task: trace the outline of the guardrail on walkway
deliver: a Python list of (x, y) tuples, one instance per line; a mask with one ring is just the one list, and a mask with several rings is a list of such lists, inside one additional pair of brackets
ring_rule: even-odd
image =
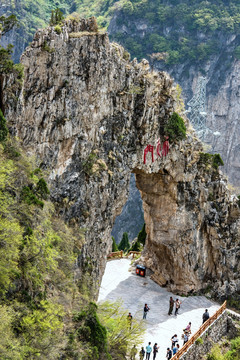
[[(124, 254), (122, 249), (121, 251), (109, 253), (107, 256), (107, 258), (116, 257), (120, 256), (122, 258)], [(127, 257), (132, 254), (134, 259), (135, 255), (141, 254), (141, 252), (139, 251), (131, 251), (126, 255)]]
[(134, 259), (135, 255), (138, 255), (142, 253), (139, 251), (130, 251), (127, 255), (127, 257), (132, 254)]
[(123, 250), (117, 252), (113, 252), (107, 255), (107, 258), (116, 257), (120, 256), (122, 259), (123, 255)]
[(202, 324), (198, 331), (186, 342), (183, 346), (172, 358), (172, 360), (177, 360), (181, 358), (181, 357), (196, 340), (197, 338), (201, 336), (201, 335), (217, 318), (225, 311), (227, 302), (225, 301), (222, 305), (216, 312), (215, 314)]

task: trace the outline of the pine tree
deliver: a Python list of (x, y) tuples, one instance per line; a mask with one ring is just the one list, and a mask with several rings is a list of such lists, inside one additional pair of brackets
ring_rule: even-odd
[(121, 250), (125, 251), (129, 250), (130, 246), (128, 237), (128, 233), (126, 232), (124, 232), (122, 238), (122, 239), (118, 246), (119, 250)]
[(115, 240), (113, 236), (112, 237), (112, 252), (117, 252), (119, 250)]
[(61, 23), (61, 22), (64, 18), (63, 14), (59, 8), (56, 9), (51, 11), (51, 16), (50, 23), (48, 23), (52, 26), (56, 25)]
[(145, 242), (147, 234), (145, 230), (145, 222), (142, 229), (139, 233), (138, 236), (137, 240), (138, 239), (137, 241), (143, 245), (145, 245)]

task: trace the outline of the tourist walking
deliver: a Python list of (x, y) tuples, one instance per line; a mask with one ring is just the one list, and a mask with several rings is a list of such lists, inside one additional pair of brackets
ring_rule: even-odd
[(132, 324), (132, 316), (130, 312), (129, 313), (127, 317), (127, 318), (129, 322), (129, 326), (131, 330)]
[(130, 358), (131, 360), (135, 360), (135, 357), (137, 353), (136, 345), (135, 344), (131, 350), (130, 354)]
[(150, 360), (150, 355), (152, 351), (151, 343), (150, 341), (146, 347), (146, 360)]
[(144, 359), (145, 353), (144, 347), (142, 347), (139, 354), (139, 359), (142, 360)]
[(177, 346), (175, 344), (172, 350), (172, 354), (175, 355), (178, 350)]
[(147, 313), (150, 309), (146, 303), (143, 310), (143, 319), (146, 319)]
[(167, 359), (171, 359), (172, 357), (172, 350), (169, 348), (167, 348), (167, 352), (166, 357)]
[(203, 323), (209, 319), (209, 314), (207, 309), (206, 309), (202, 317), (203, 321)]
[(191, 335), (191, 322), (189, 322), (189, 323), (185, 329), (183, 329), (184, 332), (187, 331), (189, 335), (190, 333)]
[(174, 301), (171, 295), (169, 302), (169, 308), (168, 315), (172, 315), (174, 305)]
[(156, 357), (159, 347), (157, 344), (158, 343), (155, 343), (153, 349), (153, 360), (157, 359), (156, 358)]
[(178, 341), (178, 339), (177, 334), (174, 334), (171, 339), (172, 344), (171, 348), (173, 349), (173, 348)]
[(184, 339), (183, 345), (188, 341), (189, 337), (189, 336), (188, 332), (184, 332), (183, 340)]
[(181, 303), (179, 299), (176, 299), (175, 304), (175, 316), (179, 314), (178, 313), (180, 306)]
[(172, 352), (172, 354), (175, 355), (178, 351), (180, 347), (179, 344), (177, 344), (173, 347)]

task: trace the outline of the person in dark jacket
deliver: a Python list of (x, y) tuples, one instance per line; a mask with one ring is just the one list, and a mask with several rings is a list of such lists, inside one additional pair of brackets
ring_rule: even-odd
[(143, 310), (143, 319), (146, 319), (147, 313), (150, 309), (146, 303)]
[(159, 347), (156, 342), (153, 347), (153, 360), (157, 359), (156, 358), (156, 357)]
[(170, 297), (169, 304), (169, 308), (168, 315), (172, 315), (174, 305), (174, 301), (172, 297)]
[(203, 321), (203, 323), (209, 319), (209, 314), (207, 309), (206, 309), (202, 317)]
[(169, 348), (167, 348), (167, 352), (166, 357), (168, 360), (172, 358), (172, 350)]
[(145, 353), (144, 347), (142, 347), (139, 354), (139, 359), (142, 360), (144, 359)]

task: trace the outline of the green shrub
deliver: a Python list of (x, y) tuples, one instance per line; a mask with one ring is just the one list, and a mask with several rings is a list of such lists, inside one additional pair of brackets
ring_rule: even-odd
[(37, 197), (29, 187), (30, 186), (24, 186), (22, 189), (21, 193), (21, 197), (22, 201), (26, 202), (29, 205), (35, 205), (39, 206), (43, 208), (44, 204), (44, 203), (37, 198)]
[(61, 26), (60, 25), (56, 25), (54, 29), (57, 34), (61, 34), (62, 32)]
[(46, 40), (45, 39), (41, 47), (42, 50), (47, 52), (50, 53), (51, 53), (55, 52), (55, 49), (54, 48), (50, 48), (50, 46), (48, 45)]
[(199, 345), (200, 343), (202, 346), (203, 342), (203, 339), (199, 337), (199, 338), (196, 339), (195, 343)]
[(100, 304), (98, 309), (98, 313), (100, 321), (104, 325), (107, 330), (108, 350), (113, 359), (123, 360), (127, 358), (127, 353), (132, 349), (133, 345), (139, 346), (142, 344), (145, 333), (145, 324), (143, 320), (139, 320), (138, 316), (134, 316), (132, 320), (131, 327), (129, 325), (129, 321), (127, 317), (128, 313), (124, 308), (121, 302), (118, 301), (113, 303), (107, 301)]
[(77, 333), (80, 340), (88, 342), (91, 348), (95, 348), (96, 359), (99, 359), (99, 353), (107, 353), (107, 331), (105, 327), (100, 323), (97, 313), (97, 305), (91, 301), (81, 312), (74, 316), (73, 320), (76, 324)]
[(216, 169), (218, 169), (219, 166), (223, 166), (224, 164), (224, 163), (220, 155), (221, 154), (214, 154), (213, 157), (212, 166)]
[(48, 196), (50, 193), (50, 192), (47, 185), (46, 181), (42, 178), (40, 178), (36, 186), (36, 187), (35, 191), (39, 198), (40, 197), (42, 199), (46, 200)]
[(207, 166), (210, 166), (214, 168), (214, 169), (218, 169), (219, 166), (223, 166), (224, 164), (224, 163), (220, 155), (221, 154), (214, 154), (204, 153), (200, 153), (199, 164)]
[(6, 125), (6, 121), (5, 117), (4, 117), (2, 112), (0, 108), (0, 142), (2, 142), (6, 140), (8, 133), (8, 129)]
[(164, 132), (169, 138), (169, 142), (173, 142), (183, 140), (185, 137), (186, 139), (186, 126), (185, 126), (183, 118), (181, 118), (175, 111), (170, 118), (168, 122), (164, 128)]

